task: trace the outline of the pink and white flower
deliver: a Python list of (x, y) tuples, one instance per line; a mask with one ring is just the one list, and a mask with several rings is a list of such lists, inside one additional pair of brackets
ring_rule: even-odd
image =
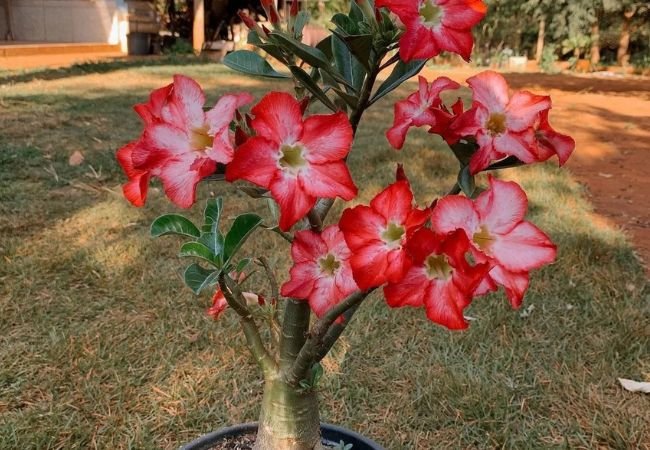
[(310, 307), (319, 318), (331, 308), (354, 292), (359, 289), (353, 278), (349, 259), (351, 253), (338, 226), (331, 225), (318, 234), (309, 230), (299, 231), (295, 234), (291, 249), (292, 257), (294, 264), (290, 271), (290, 280), (283, 284), (281, 288), (281, 294), (286, 297), (308, 300)]
[[(238, 108), (252, 101), (252, 97), (249, 93), (228, 94), (221, 97), (214, 108), (204, 113), (205, 96), (201, 88), (193, 79), (180, 75), (175, 75), (173, 83), (152, 92), (148, 103), (136, 105), (135, 109), (145, 123), (145, 131), (137, 144), (131, 143), (121, 150), (121, 163), (126, 172), (128, 168), (161, 178), (166, 195), (178, 206), (186, 208), (191, 206), (195, 201), (196, 186), (201, 179), (215, 172), (218, 163), (226, 164), (233, 158), (233, 136), (229, 128)], [(144, 195), (142, 201), (138, 199), (137, 203), (144, 203)], [(146, 196), (146, 189), (140, 189)], [(145, 177), (138, 180), (144, 182)], [(136, 180), (130, 176), (130, 180)]]
[(510, 97), (507, 83), (503, 76), (493, 71), (485, 71), (467, 80), (473, 91), (473, 107), (461, 115), (450, 125), (450, 135), (457, 139), (464, 136), (474, 137), (479, 148), (472, 156), (470, 162), (470, 173), (475, 174), (486, 168), (491, 164), (508, 156), (514, 156), (524, 163), (540, 162), (557, 153), (562, 165), (571, 153), (575, 144), (571, 138), (555, 132), (548, 123), (548, 112), (551, 107), (551, 97), (536, 95), (526, 91), (517, 91)]
[(390, 307), (412, 306), (425, 308), (427, 316), (430, 320), (451, 329), (464, 329), (468, 326), (463, 315), (463, 310), (471, 303), (474, 291), (490, 269), (490, 265), (486, 262), (472, 266), (468, 262), (466, 257), (470, 250), (470, 243), (467, 236), (463, 230), (456, 230), (446, 235), (438, 234), (427, 228), (422, 228), (414, 234), (407, 245), (413, 260), (413, 264), (400, 282), (387, 284), (384, 288), (384, 296)]
[(478, 290), (479, 294), (492, 290), (498, 285), (504, 286), (507, 296), (514, 307), (520, 306), (525, 292), (528, 286), (528, 273), (532, 270), (553, 262), (556, 256), (556, 247), (545, 233), (530, 222), (524, 220), (528, 204), (526, 195), (519, 185), (513, 182), (503, 181), (489, 177), (490, 188), (482, 193), (473, 201), (465, 197), (453, 195), (444, 197), (438, 201), (433, 211), (431, 219), (432, 226), (437, 232), (447, 233), (461, 228), (470, 237), (474, 250), (473, 255), (478, 262), (491, 261), (494, 266), (489, 272), (488, 277)]
[(447, 77), (440, 77), (433, 81), (430, 85), (424, 77), (419, 76), (419, 87), (418, 91), (410, 95), (405, 99), (394, 104), (394, 121), (393, 126), (385, 133), (389, 142), (394, 148), (399, 149), (403, 147), (407, 132), (412, 127), (421, 127), (427, 125), (431, 127), (435, 127), (437, 122), (437, 116), (433, 110), (443, 104), (439, 94), (444, 90), (457, 89), (461, 86)]
[(410, 267), (411, 261), (405, 246), (408, 238), (428, 220), (431, 211), (418, 209), (413, 204), (414, 198), (407, 180), (402, 180), (394, 183), (382, 191), (371, 201), (369, 206), (359, 205), (343, 212), (339, 224), (346, 242), (352, 252), (350, 262), (355, 280), (361, 289), (366, 290), (388, 282), (397, 283), (402, 279)]
[(405, 61), (431, 58), (445, 51), (456, 53), (468, 61), (473, 47), (472, 27), (482, 20), (486, 13), (487, 7), (482, 0), (376, 0), (376, 7), (386, 7), (392, 12), (397, 15), (407, 29), (399, 41), (400, 49), (400, 57)]
[(300, 104), (290, 93), (273, 92), (266, 95), (252, 110), (254, 117), (251, 124), (256, 134), (238, 148), (232, 161), (226, 168), (226, 180), (231, 181), (243, 179), (270, 190), (280, 209), (279, 227), (286, 231), (309, 212), (319, 197), (326, 198), (340, 197), (347, 201), (356, 197), (357, 191), (344, 159), (350, 150), (353, 137), (352, 128), (346, 115), (342, 112), (326, 115), (313, 115), (303, 120)]

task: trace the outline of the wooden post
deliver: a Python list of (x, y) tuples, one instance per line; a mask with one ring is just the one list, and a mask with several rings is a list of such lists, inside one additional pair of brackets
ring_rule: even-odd
[(204, 0), (194, 0), (193, 30), (192, 34), (193, 38), (193, 48), (196, 54), (199, 54), (202, 50), (205, 39), (205, 15)]

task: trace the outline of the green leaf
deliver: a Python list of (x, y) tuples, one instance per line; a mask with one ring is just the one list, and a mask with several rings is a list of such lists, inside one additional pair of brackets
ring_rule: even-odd
[(359, 99), (356, 95), (349, 94), (335, 87), (333, 87), (334, 92), (342, 99), (346, 102), (345, 103), (353, 109), (357, 108), (359, 103)]
[(398, 61), (390, 75), (380, 86), (375, 93), (370, 102), (371, 104), (375, 102), (392, 91), (405, 81), (420, 72), (426, 63), (426, 60), (416, 60), (406, 63)]
[(229, 231), (226, 236), (224, 246), (224, 262), (227, 263), (236, 253), (256, 227), (262, 223), (262, 218), (255, 214), (247, 213), (238, 216), (234, 221)]
[(358, 92), (362, 86), (366, 71), (356, 58), (352, 54), (346, 43), (343, 40), (343, 38), (337, 35), (332, 35), (332, 52), (334, 61), (338, 71), (352, 87), (354, 92)]
[(234, 70), (255, 76), (259, 76), (273, 78), (290, 78), (286, 75), (278, 72), (261, 56), (254, 52), (247, 50), (239, 50), (228, 54), (224, 57), (223, 62), (224, 64)]
[(213, 252), (205, 245), (199, 242), (187, 242), (181, 247), (179, 256), (184, 257), (195, 257), (203, 259), (211, 264), (215, 265), (215, 260)]
[(240, 260), (235, 269), (236, 272), (239, 273), (243, 272), (244, 269), (250, 264), (251, 260), (250, 258), (245, 258), (241, 260)]
[(211, 270), (205, 269), (198, 264), (194, 263), (187, 267), (184, 273), (184, 280), (186, 285), (197, 295), (205, 288), (214, 284), (215, 284), (220, 272), (219, 270)]
[(299, 81), (301, 85), (307, 89), (319, 100), (327, 107), (332, 111), (337, 112), (338, 108), (334, 104), (327, 96), (314, 80), (303, 70), (296, 66), (288, 66), (291, 72), (297, 81)]
[(315, 363), (311, 368), (311, 385), (315, 387), (318, 383), (322, 377), (324, 373), (324, 369), (320, 363)]
[(370, 34), (366, 34), (350, 36), (341, 36), (335, 31), (334, 33), (338, 35), (340, 39), (342, 40), (359, 63), (368, 71), (370, 71), (370, 56), (373, 46), (373, 36)]
[(363, 22), (364, 18), (364, 16), (363, 12), (360, 7), (356, 4), (356, 1), (352, 1), (351, 4), (351, 8), (349, 14), (350, 19), (354, 22), (356, 23)]
[(157, 237), (170, 234), (181, 235), (194, 238), (200, 238), (200, 231), (190, 220), (179, 214), (166, 214), (155, 219), (151, 226), (150, 231), (152, 237)]
[(331, 21), (337, 26), (338, 30), (342, 32), (341, 34), (346, 35), (355, 35), (359, 33), (359, 29), (357, 24), (348, 16), (341, 13), (337, 13), (332, 17)]
[(278, 32), (274, 32), (269, 35), (277, 44), (282, 46), (313, 67), (320, 68), (331, 69), (330, 63), (324, 53), (316, 48), (314, 48), (290, 38)]
[(218, 231), (218, 229), (221, 213), (223, 209), (223, 201), (221, 197), (214, 199), (209, 199), (206, 204), (204, 212), (204, 224), (203, 231), (210, 232), (214, 232)]
[(476, 188), (474, 176), (470, 175), (469, 166), (464, 166), (459, 173), (457, 180), (458, 184), (465, 195), (470, 198), (474, 195)]
[(254, 30), (249, 31), (247, 43), (251, 45), (255, 46), (263, 50), (267, 53), (272, 56), (276, 59), (286, 65), (286, 59), (281, 50), (278, 46), (269, 43), (265, 43)]
[(478, 148), (478, 146), (474, 140), (461, 140), (450, 146), (450, 147), (454, 154), (461, 164), (462, 167), (468, 165), (471, 158)]
[(331, 44), (332, 35), (329, 35), (320, 41), (316, 46), (316, 48), (325, 54), (328, 60), (332, 60), (333, 59), (332, 55), (332, 51)]
[(293, 32), (296, 39), (300, 39), (302, 37), (302, 33), (304, 26), (310, 21), (310, 16), (309, 12), (305, 11), (300, 11), (295, 19)]
[(216, 231), (215, 232), (205, 233), (202, 234), (198, 242), (206, 246), (215, 257), (214, 260), (216, 263), (220, 263), (220, 258), (216, 258), (222, 255), (223, 251), (224, 243), (224, 237), (220, 232)]

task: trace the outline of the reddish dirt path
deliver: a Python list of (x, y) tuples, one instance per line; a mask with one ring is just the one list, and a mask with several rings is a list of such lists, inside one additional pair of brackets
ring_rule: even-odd
[[(576, 141), (576, 151), (567, 165), (578, 180), (587, 186), (588, 192), (597, 212), (624, 229), (630, 237), (650, 276), (650, 78), (615, 79), (592, 76), (553, 75), (519, 73), (505, 75), (512, 89), (527, 89), (537, 93), (549, 93), (553, 99), (552, 123), (559, 131), (572, 135)], [(439, 73), (461, 82), (473, 73), (468, 71)]]

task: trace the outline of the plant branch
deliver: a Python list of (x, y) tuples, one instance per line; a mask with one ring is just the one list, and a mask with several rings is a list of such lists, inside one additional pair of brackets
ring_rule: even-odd
[(352, 317), (360, 305), (360, 303), (352, 307), (342, 315), (344, 319), (341, 323), (334, 323), (326, 333), (322, 340), (322, 344), (319, 348), (315, 356), (315, 362), (320, 362), (329, 352), (338, 339), (347, 327)]
[(302, 300), (288, 299), (286, 302), (280, 344), (280, 365), (282, 370), (286, 370), (292, 366), (297, 356), (303, 347), (307, 339), (307, 335), (311, 311), (308, 303)]
[[(347, 311), (358, 306), (375, 288), (365, 291), (358, 291), (348, 297), (333, 307), (314, 324), (304, 345), (300, 350), (292, 366), (287, 371), (283, 366), (283, 372), (285, 379), (289, 384), (296, 385), (304, 378), (307, 371), (316, 360), (317, 357), (322, 353), (324, 344), (324, 338), (336, 320)], [(327, 345), (331, 346), (340, 335), (333, 332), (331, 336), (335, 340)]]
[(280, 344), (280, 340), (281, 326), (279, 318), (278, 309), (279, 292), (277, 279), (266, 257), (260, 256), (256, 262), (264, 268), (268, 280), (271, 293), (270, 303), (273, 309), (273, 313), (269, 318), (269, 327), (273, 343), (273, 347), (279, 350)]
[(387, 61), (379, 67), (379, 72), (383, 71), (384, 70), (400, 60), (399, 52), (394, 55)]
[(238, 284), (227, 275), (223, 273), (219, 277), (219, 284), (228, 304), (240, 315), (240, 322), (250, 351), (254, 358), (265, 374), (277, 370), (277, 363), (268, 352), (263, 343), (257, 326), (250, 311), (248, 309), (246, 305), (245, 299)]

